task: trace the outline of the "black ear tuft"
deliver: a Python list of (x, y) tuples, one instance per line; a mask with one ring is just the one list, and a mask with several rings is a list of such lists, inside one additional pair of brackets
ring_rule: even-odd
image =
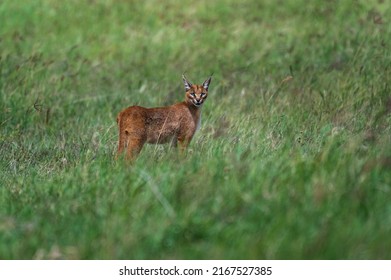
[(184, 83), (185, 89), (186, 91), (191, 90), (189, 89), (193, 86), (192, 85), (187, 79), (183, 73), (182, 78)]
[(213, 74), (206, 80), (205, 80), (203, 84), (202, 84), (204, 88), (204, 89), (208, 90), (209, 86), (211, 82), (211, 79)]

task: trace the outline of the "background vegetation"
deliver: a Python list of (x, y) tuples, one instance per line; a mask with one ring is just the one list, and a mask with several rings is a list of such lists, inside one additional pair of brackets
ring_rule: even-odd
[[(297, 259), (391, 259), (391, 93), (391, 4), (387, 1), (304, 1), (299, 0), (195, 1), (113, 1), (1, 0), (0, 8), (0, 259), (7, 259)], [(134, 104), (150, 107), (170, 104), (182, 100), (184, 95), (181, 74), (185, 71), (193, 83), (201, 83), (214, 71), (209, 97), (203, 109), (202, 127), (193, 141), (186, 159), (178, 158), (176, 151), (164, 146), (147, 146), (133, 167), (113, 159), (117, 140), (116, 115), (121, 109)]]

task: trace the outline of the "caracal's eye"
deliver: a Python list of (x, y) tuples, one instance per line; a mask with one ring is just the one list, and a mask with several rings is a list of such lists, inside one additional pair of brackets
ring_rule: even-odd
[(201, 95), (201, 97), (203, 97), (207, 94), (203, 92), (202, 92)]
[(195, 93), (193, 91), (191, 94), (192, 97), (195, 97)]

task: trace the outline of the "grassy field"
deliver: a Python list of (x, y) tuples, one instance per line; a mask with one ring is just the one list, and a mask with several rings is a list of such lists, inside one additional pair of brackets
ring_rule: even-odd
[[(251, 0), (245, 1), (113, 1), (1, 0), (0, 9), (0, 259), (373, 259), (391, 259), (391, 6), (388, 1), (298, 1)], [(193, 83), (201, 83), (214, 71), (208, 99), (203, 108), (202, 127), (195, 137), (185, 158), (179, 158), (176, 151), (166, 146), (146, 146), (133, 167), (114, 160), (117, 139), (116, 114), (124, 108), (136, 104), (148, 107), (160, 106), (182, 101), (184, 92), (181, 75), (184, 70)]]

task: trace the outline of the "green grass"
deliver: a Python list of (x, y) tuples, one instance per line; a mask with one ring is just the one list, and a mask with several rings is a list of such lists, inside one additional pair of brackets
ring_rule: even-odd
[[(2, 0), (0, 7), (0, 259), (64, 258), (75, 259), (391, 259), (391, 5), (386, 1), (256, 1), (110, 1)], [(166, 105), (182, 100), (184, 95), (181, 74), (185, 71), (193, 83), (200, 83), (214, 71), (208, 99), (203, 109), (202, 127), (193, 140), (186, 158), (178, 157), (177, 152), (165, 146), (147, 146), (133, 167), (114, 160), (117, 139), (116, 116), (121, 109), (134, 104), (150, 107)]]

